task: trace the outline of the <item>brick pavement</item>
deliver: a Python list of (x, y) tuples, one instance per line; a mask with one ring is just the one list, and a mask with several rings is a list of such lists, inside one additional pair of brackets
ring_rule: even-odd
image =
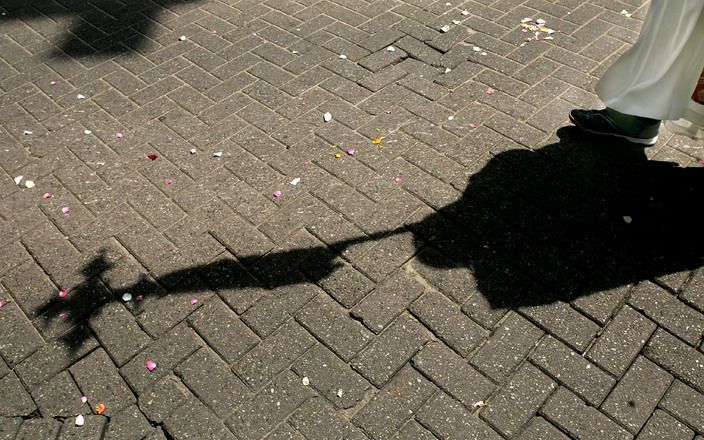
[[(644, 1), (396, 0), (142, 1), (0, 0), (0, 433), (0, 439), (554, 439), (691, 439), (704, 434), (704, 274), (699, 203), (704, 193), (704, 144), (664, 133), (657, 145), (646, 150), (583, 136), (566, 127), (569, 108), (599, 105), (592, 87), (607, 65), (633, 42), (645, 13)], [(544, 19), (554, 40), (526, 41), (522, 18)]]

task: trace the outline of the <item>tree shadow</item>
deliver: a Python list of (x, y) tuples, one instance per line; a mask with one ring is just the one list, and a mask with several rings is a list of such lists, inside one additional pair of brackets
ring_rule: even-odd
[(77, 57), (96, 55), (115, 55), (130, 51), (142, 49), (147, 43), (148, 38), (157, 24), (155, 20), (161, 11), (180, 4), (196, 2), (201, 0), (162, 0), (158, 2), (150, 0), (0, 0), (0, 9), (7, 11), (7, 16), (2, 19), (18, 19), (29, 20), (47, 17), (54, 19), (66, 18), (71, 20), (71, 27), (63, 34), (56, 55), (66, 55)]
[[(354, 245), (412, 231), (420, 252), (414, 262), (440, 270), (469, 267), (473, 280), (467, 280), (467, 289), (472, 284), (493, 308), (514, 308), (573, 300), (579, 297), (643, 280), (653, 280), (665, 275), (698, 268), (703, 265), (704, 241), (700, 232), (704, 219), (701, 205), (704, 198), (704, 167), (683, 168), (671, 163), (647, 159), (643, 149), (623, 143), (585, 138), (569, 127), (558, 131), (560, 141), (535, 151), (526, 149), (508, 150), (495, 155), (476, 173), (472, 175), (461, 198), (418, 222), (374, 236), (362, 236), (324, 246), (223, 259), (170, 272), (153, 280), (145, 278), (131, 285), (103, 295), (100, 281), (110, 269), (110, 263), (101, 254), (82, 270), (87, 282), (69, 299), (55, 298), (39, 312), (50, 318), (62, 314), (74, 324), (92, 316), (105, 302), (118, 301), (125, 292), (142, 292), (146, 295), (176, 295), (194, 291), (194, 283), (182, 281), (195, 275), (215, 291), (243, 292), (250, 288), (275, 287), (298, 284), (309, 280), (319, 283), (341, 267), (338, 253)], [(304, 263), (307, 268), (305, 278), (300, 270)]]

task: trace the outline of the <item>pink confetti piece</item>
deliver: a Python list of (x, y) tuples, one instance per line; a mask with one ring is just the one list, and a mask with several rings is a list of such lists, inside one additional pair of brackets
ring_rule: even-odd
[(61, 289), (59, 292), (59, 297), (63, 298), (67, 297), (68, 293), (69, 292), (65, 289)]
[(80, 399), (82, 403), (86, 403), (88, 400), (87, 396), (82, 396)]
[(68, 207), (63, 207), (62, 210), (63, 214), (67, 215), (71, 212), (71, 208), (67, 206)]
[(157, 366), (155, 362), (151, 359), (148, 359), (145, 364), (147, 370), (151, 372), (155, 370)]
[(116, 132), (115, 134), (115, 138), (118, 139), (118, 140), (123, 138), (123, 134), (120, 132)]
[(172, 178), (168, 178), (165, 180), (165, 184), (167, 185), (171, 185), (173, 184), (173, 180)]
[(393, 180), (395, 184), (400, 184), (401, 182), (401, 178), (399, 177), (397, 177)]
[(491, 88), (488, 88), (485, 92), (486, 95), (493, 95), (495, 92), (495, 90)]
[(192, 305), (196, 305), (198, 301), (198, 300), (194, 298), (190, 300), (190, 304)]
[(354, 155), (356, 152), (357, 151), (353, 148), (348, 148), (346, 151), (347, 154), (350, 155)]
[(47, 192), (48, 193), (46, 193), (41, 197), (45, 200), (47, 200), (51, 198), (52, 196), (52, 194)]
[(4, 307), (7, 303), (5, 300), (0, 299), (0, 309)]
[(136, 301), (143, 301), (144, 298), (143, 295), (138, 295), (134, 298), (135, 300)]
[(50, 86), (51, 84), (52, 86), (57, 84), (57, 81), (55, 80), (51, 80), (50, 82)]
[(282, 194), (281, 191), (276, 191), (273, 193), (273, 197), (278, 199), (279, 198), (280, 198)]
[(58, 315), (58, 317), (63, 319), (64, 318), (66, 317), (66, 313), (62, 312), (61, 311)]
[(217, 31), (215, 27), (211, 27), (210, 31), (214, 34), (218, 32)]
[(477, 127), (478, 125), (475, 123), (473, 122), (469, 124), (469, 127), (473, 129)]

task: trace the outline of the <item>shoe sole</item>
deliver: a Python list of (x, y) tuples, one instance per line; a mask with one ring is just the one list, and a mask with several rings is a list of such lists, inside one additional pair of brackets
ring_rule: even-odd
[(589, 133), (600, 136), (608, 136), (621, 138), (626, 140), (632, 143), (649, 146), (655, 145), (659, 137), (657, 136), (650, 138), (638, 138), (612, 133), (607, 133), (597, 132), (589, 129), (581, 124), (573, 118), (571, 114), (569, 116), (570, 121), (578, 128)]

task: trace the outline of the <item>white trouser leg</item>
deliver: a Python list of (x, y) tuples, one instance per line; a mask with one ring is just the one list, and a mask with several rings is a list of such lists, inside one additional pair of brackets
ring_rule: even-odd
[(609, 67), (596, 86), (596, 92), (605, 105), (623, 113), (663, 120), (679, 119), (683, 114), (704, 66), (704, 0), (653, 0), (636, 43)]

